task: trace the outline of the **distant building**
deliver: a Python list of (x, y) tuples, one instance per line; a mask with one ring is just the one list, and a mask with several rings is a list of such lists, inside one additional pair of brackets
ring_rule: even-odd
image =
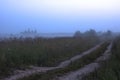
[(29, 30), (26, 30), (20, 33), (21, 37), (32, 37), (33, 38), (38, 36), (38, 34), (36, 30), (32, 30), (28, 29)]

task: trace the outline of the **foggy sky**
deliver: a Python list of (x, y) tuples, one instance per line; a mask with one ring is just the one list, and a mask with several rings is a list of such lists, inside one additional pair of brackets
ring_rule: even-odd
[(37, 30), (38, 32), (47, 33), (51, 33), (68, 32), (66, 33), (74, 32), (77, 30), (84, 31), (90, 29), (94, 29), (98, 31), (112, 30), (118, 32), (120, 31), (120, 0), (0, 0), (0, 33), (15, 33), (23, 31), (29, 28), (33, 30)]

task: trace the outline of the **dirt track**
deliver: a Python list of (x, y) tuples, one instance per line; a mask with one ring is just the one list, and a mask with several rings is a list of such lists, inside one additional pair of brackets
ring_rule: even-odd
[[(41, 72), (45, 72), (51, 70), (53, 70), (59, 68), (63, 68), (69, 65), (71, 62), (72, 60), (72, 62), (78, 59), (79, 59), (84, 56), (91, 53), (91, 52), (95, 50), (99, 47), (101, 47), (99, 46), (103, 43), (99, 44), (96, 46), (84, 52), (79, 55), (75, 56), (68, 60), (61, 62), (58, 66), (54, 67), (34, 67), (33, 65), (32, 69), (30, 69), (23, 71), (18, 70), (18, 74), (17, 72), (16, 74), (4, 79), (1, 80), (16, 80), (21, 78), (31, 76), (29, 75), (35, 74)], [(63, 80), (67, 80), (69, 79), (65, 79)], [(72, 80), (73, 80), (73, 79), (72, 78)]]
[(91, 63), (80, 69), (76, 71), (69, 73), (66, 75), (58, 78), (57, 80), (79, 80), (77, 79), (81, 80), (81, 78), (90, 73), (94, 71), (100, 67), (101, 66), (99, 62), (102, 61), (104, 61), (110, 58), (111, 53), (112, 43), (108, 46), (108, 47), (106, 51), (105, 51), (103, 55), (98, 58), (92, 63)]

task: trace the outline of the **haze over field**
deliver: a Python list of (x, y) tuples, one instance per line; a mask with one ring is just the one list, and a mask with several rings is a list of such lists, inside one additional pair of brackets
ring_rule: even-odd
[(0, 0), (0, 80), (57, 80), (113, 80), (120, 80), (120, 0)]
[(94, 29), (98, 31), (104, 31), (108, 30), (108, 29), (113, 31), (118, 32), (120, 31), (120, 0), (0, 0), (0, 33), (17, 33), (25, 30), (29, 28), (35, 30), (35, 28), (38, 32), (45, 33), (64, 33), (64, 32), (68, 33), (72, 33), (76, 31), (76, 30), (85, 31), (90, 29)]

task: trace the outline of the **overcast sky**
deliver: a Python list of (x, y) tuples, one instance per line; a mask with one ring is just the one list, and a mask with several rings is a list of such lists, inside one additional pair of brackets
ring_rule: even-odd
[(120, 0), (0, 0), (0, 33), (15, 33), (23, 31), (29, 28), (33, 30), (35, 30), (35, 28), (38, 32), (47, 33), (65, 32), (69, 33), (73, 32), (77, 30), (84, 31), (90, 29), (95, 29), (98, 31), (104, 30), (103, 31), (107, 30), (120, 31)]

